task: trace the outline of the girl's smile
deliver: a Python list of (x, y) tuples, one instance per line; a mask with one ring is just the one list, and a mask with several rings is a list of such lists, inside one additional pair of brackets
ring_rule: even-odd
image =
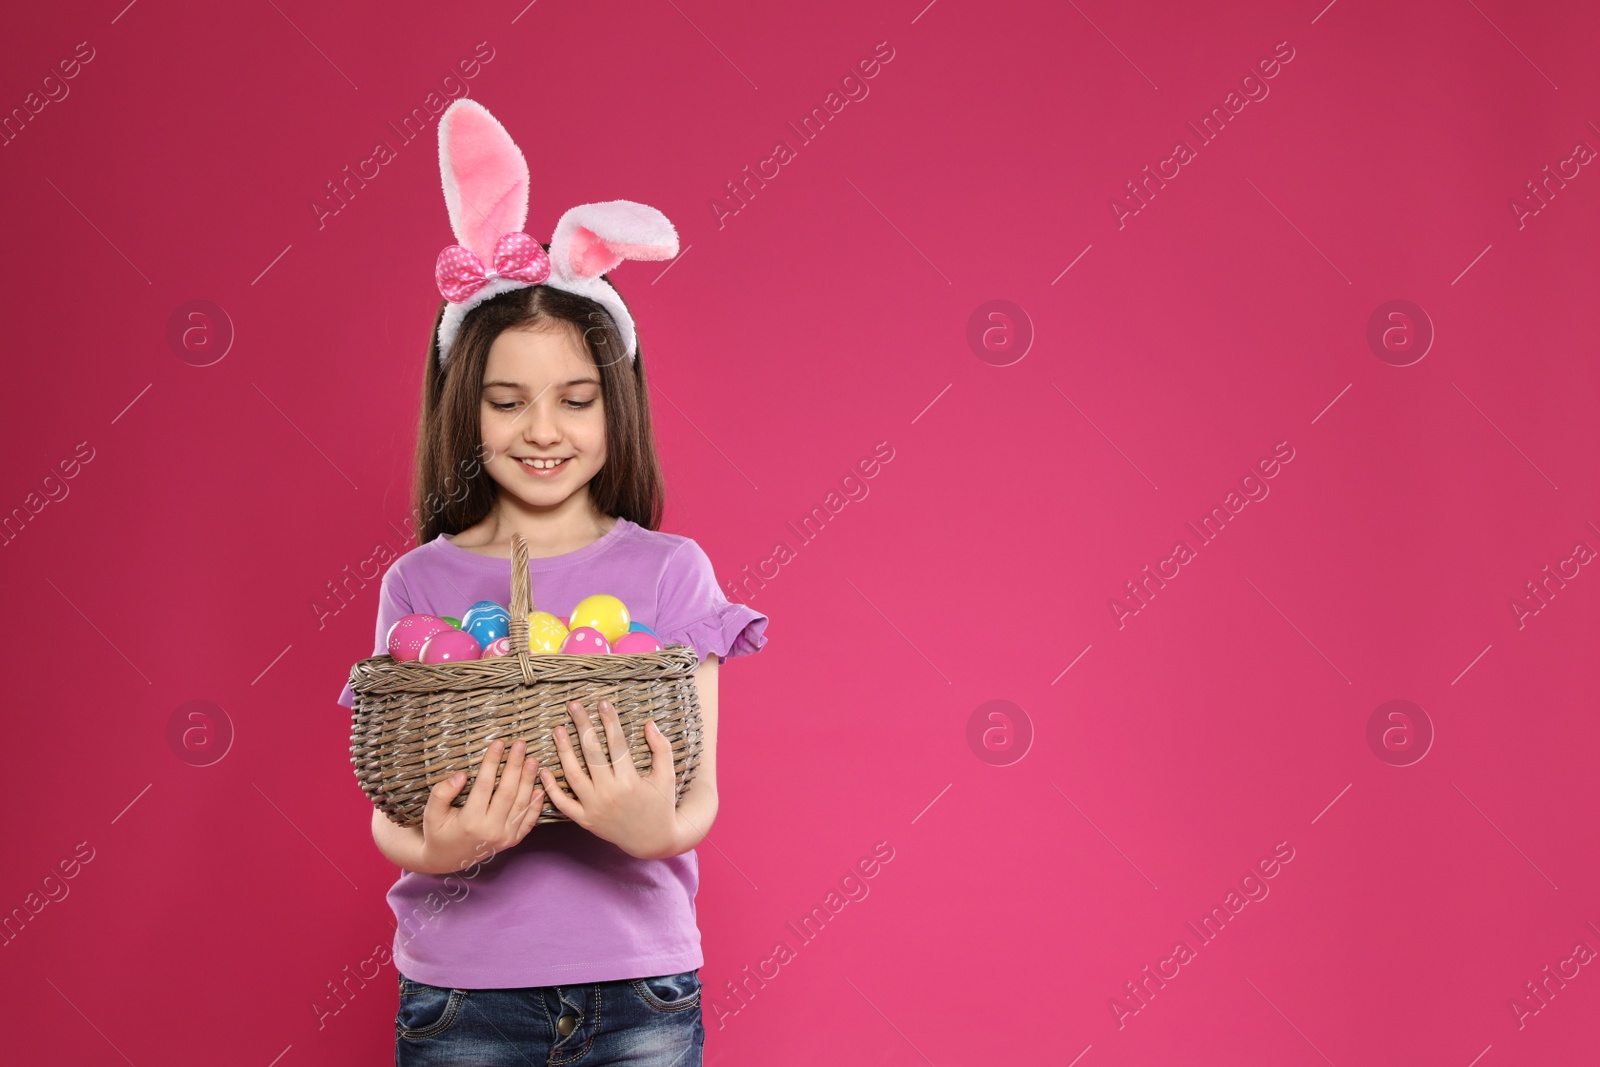
[(530, 475), (539, 478), (552, 478), (560, 471), (567, 469), (567, 464), (571, 457), (562, 457), (558, 459), (530, 457), (517, 457)]

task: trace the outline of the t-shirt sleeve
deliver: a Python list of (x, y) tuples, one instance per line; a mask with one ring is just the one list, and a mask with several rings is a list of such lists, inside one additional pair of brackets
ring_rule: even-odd
[[(391, 566), (385, 573), (380, 585), (378, 600), (378, 608), (375, 631), (373, 656), (387, 654), (387, 632), (399, 619), (412, 612), (409, 593), (401, 576), (395, 567)], [(353, 708), (354, 693), (349, 683), (347, 671), (344, 687), (337, 702), (347, 708)]]
[(658, 594), (658, 625), (651, 625), (666, 645), (681, 644), (695, 648), (702, 660), (713, 654), (724, 659), (753, 654), (765, 646), (768, 617), (745, 604), (730, 602), (719, 587), (710, 558), (696, 542), (690, 538), (674, 551), (663, 574)]

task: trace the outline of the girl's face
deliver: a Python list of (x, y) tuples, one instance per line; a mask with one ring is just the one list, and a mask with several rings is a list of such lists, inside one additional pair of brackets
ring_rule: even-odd
[[(562, 329), (510, 329), (502, 331), (491, 345), (485, 368), (480, 421), (481, 438), (494, 457), (484, 466), (498, 485), (531, 507), (556, 507), (584, 487), (601, 470), (606, 458), (605, 417), (599, 372), (573, 331)], [(549, 468), (544, 461), (560, 461)]]

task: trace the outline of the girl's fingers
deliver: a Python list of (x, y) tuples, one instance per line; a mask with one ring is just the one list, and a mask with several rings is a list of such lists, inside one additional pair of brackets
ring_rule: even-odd
[[(558, 756), (566, 782), (580, 802), (588, 803), (592, 795), (592, 784), (572, 746), (570, 738), (564, 728), (559, 727), (553, 732)], [(550, 773), (546, 771), (545, 783), (552, 800), (560, 790), (554, 786)]]
[(581, 803), (575, 801), (568, 797), (555, 781), (548, 769), (544, 769), (540, 772), (544, 782), (546, 795), (559, 811), (573, 821), (581, 825), (583, 811)]
[(646, 736), (652, 755), (652, 766), (649, 775), (650, 780), (663, 786), (670, 792), (675, 783), (675, 767), (671, 744), (653, 720), (649, 720), (645, 729)]
[(440, 825), (449, 818), (452, 810), (452, 802), (465, 783), (465, 772), (458, 772), (449, 778), (436, 783), (430, 791), (424, 813), (425, 822), (431, 826)]
[(479, 764), (476, 778), (468, 798), (468, 805), (482, 811), (487, 808), (489, 800), (493, 793), (496, 774), (505, 742), (497, 738), (486, 750)]
[(537, 761), (531, 757), (523, 760), (523, 770), (517, 794), (511, 808), (508, 822), (513, 830), (519, 828), (522, 823), (538, 780), (537, 773)]
[(491, 825), (502, 825), (506, 823), (519, 792), (525, 764), (525, 743), (519, 738), (506, 754), (505, 765), (487, 811)]
[(527, 834), (536, 824), (541, 815), (545, 797), (544, 788), (540, 788), (532, 794), (531, 802), (524, 816), (518, 831), (519, 839)]
[(591, 778), (599, 779), (612, 772), (600, 745), (598, 732), (588, 710), (579, 702), (571, 701), (568, 705)]
[(610, 766), (613, 772), (620, 775), (637, 775), (637, 770), (620, 722), (620, 718), (611, 702), (603, 700), (599, 703), (600, 715), (607, 741), (607, 746), (611, 754)]

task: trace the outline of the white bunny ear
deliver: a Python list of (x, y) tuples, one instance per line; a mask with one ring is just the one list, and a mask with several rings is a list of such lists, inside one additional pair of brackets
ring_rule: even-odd
[(661, 211), (643, 204), (624, 200), (578, 205), (565, 212), (558, 221), (549, 247), (553, 270), (565, 280), (594, 279), (612, 270), (624, 259), (645, 260), (664, 260), (673, 258), (679, 251), (678, 234)]
[(451, 103), (438, 122), (441, 177), (452, 229), (459, 243), (474, 252), (485, 265), (492, 264), (496, 242), (502, 234), (522, 231), (526, 221), (529, 193), (529, 170), (524, 156), (505, 129), (484, 106), (465, 96)]

